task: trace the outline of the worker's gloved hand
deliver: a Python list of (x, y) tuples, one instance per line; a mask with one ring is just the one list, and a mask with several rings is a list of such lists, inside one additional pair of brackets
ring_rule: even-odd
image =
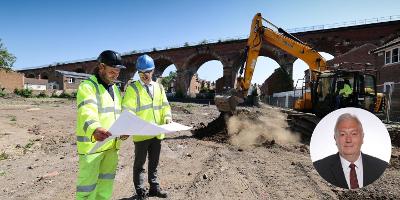
[(93, 133), (93, 136), (96, 141), (103, 141), (110, 136), (111, 136), (111, 133), (109, 132), (105, 129), (100, 127), (101, 128), (97, 128)]
[(172, 119), (165, 119), (165, 124), (167, 124), (172, 123)]
[(122, 135), (119, 137), (121, 140), (125, 140), (129, 138), (129, 135)]

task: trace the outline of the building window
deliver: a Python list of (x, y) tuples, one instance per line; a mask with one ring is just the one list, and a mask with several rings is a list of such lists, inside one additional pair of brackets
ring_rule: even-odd
[(400, 62), (400, 54), (399, 50), (400, 48), (394, 48), (388, 51), (385, 51), (385, 64), (398, 63)]
[(385, 54), (385, 64), (389, 64), (391, 59), (391, 51), (386, 51)]
[(399, 62), (399, 48), (396, 48), (392, 50), (392, 63), (396, 63)]
[(74, 83), (75, 81), (75, 79), (73, 78), (68, 78), (68, 83)]

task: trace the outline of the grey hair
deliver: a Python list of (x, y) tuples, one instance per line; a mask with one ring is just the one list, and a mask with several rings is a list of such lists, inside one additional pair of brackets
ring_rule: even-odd
[(339, 134), (338, 126), (342, 121), (349, 120), (353, 120), (358, 124), (359, 128), (359, 129), (361, 132), (362, 136), (364, 136), (363, 128), (361, 123), (360, 121), (356, 115), (353, 115), (349, 113), (345, 113), (341, 115), (337, 118), (336, 124), (334, 129), (335, 137)]

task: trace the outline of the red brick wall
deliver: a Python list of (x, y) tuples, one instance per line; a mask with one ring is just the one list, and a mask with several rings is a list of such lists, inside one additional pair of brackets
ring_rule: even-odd
[(4, 87), (7, 92), (14, 92), (12, 91), (16, 88), (21, 89), (23, 88), (24, 80), (24, 74), (19, 73), (11, 71), (5, 71), (7, 70), (0, 69), (0, 89)]

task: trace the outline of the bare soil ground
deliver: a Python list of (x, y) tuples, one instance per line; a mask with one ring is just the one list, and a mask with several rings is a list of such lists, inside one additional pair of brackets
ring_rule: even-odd
[[(300, 141), (298, 134), (289, 131), (285, 122), (285, 115), (270, 107), (241, 109), (237, 115), (229, 120), (226, 126), (218, 121), (224, 118), (217, 110), (215, 106), (178, 103), (172, 103), (174, 121), (194, 127), (194, 131), (184, 131), (170, 135), (163, 142), (159, 168), (159, 175), (162, 187), (169, 192), (169, 199), (371, 199), (400, 199), (400, 147), (393, 147), (391, 165), (380, 179), (373, 184), (356, 191), (343, 190), (329, 184), (321, 178), (313, 167), (309, 154), (309, 147), (306, 141)], [(76, 106), (74, 101), (61, 99), (27, 99), (15, 98), (0, 99), (0, 199), (74, 199), (77, 168), (76, 142), (75, 138)], [(133, 145), (130, 139), (123, 143), (120, 153), (120, 160), (114, 187), (113, 199), (128, 199), (134, 195), (132, 179)], [(220, 134), (207, 134), (213, 132)]]

